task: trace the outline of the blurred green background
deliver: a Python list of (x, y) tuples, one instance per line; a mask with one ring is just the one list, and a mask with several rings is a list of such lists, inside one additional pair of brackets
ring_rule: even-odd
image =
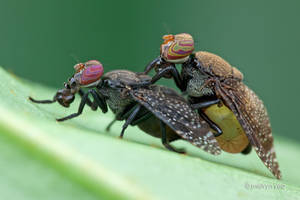
[[(177, 0), (167, 1), (98, 1), (94, 0), (78, 1), (64, 1), (52, 0), (46, 1), (32, 0), (22, 1), (12, 0), (8, 1), (0, 0), (0, 65), (19, 76), (54, 87), (61, 87), (63, 82), (73, 73), (73, 66), (78, 60), (83, 62), (89, 59), (98, 59), (103, 63), (106, 71), (123, 68), (138, 71), (142, 71), (145, 65), (159, 54), (159, 50), (162, 34), (175, 33), (187, 32), (193, 35), (196, 41), (196, 49), (213, 52), (221, 56), (240, 69), (245, 74), (245, 82), (264, 100), (270, 115), (274, 133), (299, 140), (300, 136), (297, 125), (299, 117), (299, 89), (298, 76), (300, 71), (299, 66), (300, 27), (299, 18), (300, 1), (262, 1), (258, 0), (246, 1), (215, 1), (181, 1)], [(164, 83), (173, 85), (173, 82), (164, 81)]]

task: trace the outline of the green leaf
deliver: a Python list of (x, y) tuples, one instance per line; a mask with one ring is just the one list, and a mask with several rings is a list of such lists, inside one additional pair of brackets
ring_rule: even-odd
[(79, 97), (68, 110), (56, 104), (48, 105), (36, 105), (27, 100), (29, 95), (37, 99), (51, 99), (55, 93), (55, 90), (19, 79), (0, 68), (1, 83), (0, 88), (0, 189), (1, 199), (137, 199), (238, 199), (300, 199), (300, 162), (299, 158), (300, 152), (299, 144), (284, 138), (275, 135), (275, 146), (283, 176), (283, 180), (276, 180), (264, 166), (254, 152), (249, 155), (223, 153), (219, 156), (213, 156), (206, 153), (184, 141), (175, 142), (174, 146), (186, 148), (188, 155), (175, 154), (163, 148), (159, 140), (147, 135), (134, 126), (127, 129), (123, 140), (118, 138), (123, 122), (116, 123), (112, 128), (111, 132), (106, 132), (105, 128), (113, 118), (112, 113), (104, 114), (99, 111), (93, 112), (87, 107), (81, 116), (65, 122), (59, 123), (54, 119), (76, 112), (79, 102)]

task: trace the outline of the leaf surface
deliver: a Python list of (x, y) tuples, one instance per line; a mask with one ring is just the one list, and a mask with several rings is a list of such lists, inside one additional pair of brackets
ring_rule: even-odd
[(276, 180), (260, 161), (254, 151), (249, 155), (223, 153), (219, 156), (210, 155), (184, 141), (174, 142), (175, 147), (186, 148), (188, 155), (180, 155), (164, 149), (161, 144), (160, 140), (147, 135), (136, 127), (129, 127), (126, 131), (123, 141), (117, 137), (121, 130), (122, 122), (118, 122), (112, 127), (111, 132), (106, 132), (105, 128), (113, 118), (112, 113), (104, 114), (99, 111), (93, 112), (87, 106), (82, 115), (74, 119), (59, 123), (55, 119), (76, 112), (79, 104), (79, 96), (68, 110), (57, 104), (45, 105), (32, 104), (28, 99), (28, 95), (38, 99), (52, 99), (56, 90), (20, 79), (0, 68), (1, 83), (0, 88), (0, 187), (1, 197), (13, 199), (173, 199), (253, 199), (300, 199), (300, 193), (300, 162), (299, 158), (300, 148), (298, 143), (275, 135), (275, 146), (280, 166), (283, 176), (283, 180)]

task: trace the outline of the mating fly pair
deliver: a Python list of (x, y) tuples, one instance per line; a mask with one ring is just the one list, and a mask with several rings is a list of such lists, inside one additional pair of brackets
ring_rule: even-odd
[[(50, 103), (59, 102), (62, 106), (68, 107), (73, 101), (77, 92), (81, 97), (81, 101), (77, 112), (63, 118), (57, 119), (57, 121), (64, 121), (79, 116), (82, 112), (86, 104), (93, 110), (101, 109), (103, 113), (107, 113), (109, 107), (115, 115), (115, 120), (125, 120), (120, 136), (123, 137), (124, 132), (129, 125), (136, 125), (145, 132), (155, 137), (161, 138), (162, 144), (169, 150), (180, 153), (184, 153), (184, 151), (175, 148), (168, 143), (180, 139), (185, 140), (209, 153), (216, 155), (220, 154), (221, 150), (213, 134), (210, 130), (209, 125), (193, 110), (185, 99), (173, 90), (163, 86), (156, 85), (138, 86), (142, 83), (151, 81), (151, 77), (125, 70), (114, 70), (103, 75), (103, 67), (100, 62), (93, 60), (85, 63), (80, 63), (74, 66), (76, 73), (65, 83), (64, 88), (58, 91), (52, 100), (36, 100), (30, 97), (29, 98), (32, 102), (39, 103)], [(81, 88), (90, 88), (86, 94)], [(91, 95), (93, 100), (89, 99)]]
[[(145, 132), (155, 137), (161, 138), (163, 145), (170, 150), (181, 153), (183, 152), (174, 148), (168, 143), (178, 139), (183, 139), (214, 155), (220, 154), (221, 150), (231, 153), (239, 153), (248, 154), (253, 146), (259, 157), (268, 169), (280, 180), (281, 174), (274, 149), (271, 128), (267, 112), (262, 102), (253, 91), (243, 83), (243, 74), (237, 69), (220, 57), (212, 53), (201, 51), (194, 53), (194, 43), (192, 35), (185, 34), (169, 35), (163, 37), (164, 41), (161, 47), (160, 56), (152, 61), (146, 68), (143, 74), (122, 70), (111, 71), (103, 75), (103, 67), (99, 61), (91, 61), (75, 65), (76, 72), (65, 85), (64, 89), (58, 91), (52, 100), (39, 101), (29, 98), (36, 103), (52, 103), (57, 101), (63, 106), (67, 107), (73, 102), (76, 92), (82, 97), (78, 112), (57, 120), (62, 121), (76, 117), (81, 114), (86, 103), (94, 111), (99, 107), (103, 113), (107, 112), (107, 104), (115, 115), (116, 120), (125, 120), (121, 133), (121, 138), (128, 125), (136, 125)], [(171, 89), (153, 84), (162, 77), (167, 78), (173, 78), (178, 88), (188, 94), (188, 101)], [(152, 78), (146, 75), (153, 67), (157, 73)], [(177, 70), (175, 64), (182, 64), (181, 74)], [(86, 93), (82, 92), (84, 87), (91, 89)], [(93, 96), (93, 101), (90, 100), (89, 95)], [(193, 111), (198, 109), (198, 114)]]

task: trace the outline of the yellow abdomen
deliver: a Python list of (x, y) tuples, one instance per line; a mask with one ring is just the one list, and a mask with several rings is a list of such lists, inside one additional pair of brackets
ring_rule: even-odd
[(234, 114), (227, 106), (223, 105), (220, 107), (217, 105), (213, 105), (209, 107), (204, 109), (203, 108), (204, 113), (216, 124), (222, 129), (223, 133), (223, 134), (215, 138), (218, 142), (221, 149), (227, 152), (232, 153), (239, 153), (245, 149), (249, 143), (249, 141), (243, 129)]

